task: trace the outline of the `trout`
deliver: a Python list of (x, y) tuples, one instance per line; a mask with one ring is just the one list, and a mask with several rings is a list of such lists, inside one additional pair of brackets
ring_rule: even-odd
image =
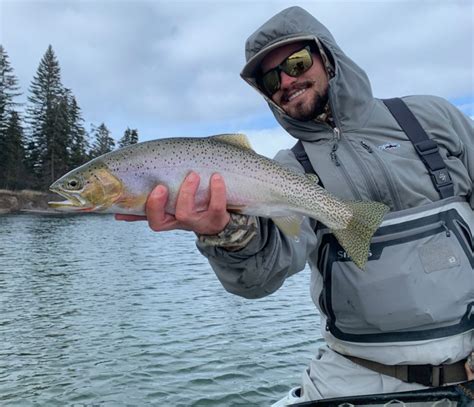
[(388, 209), (384, 204), (370, 201), (358, 202), (340, 200), (318, 185), (314, 176), (297, 172), (255, 152), (251, 147), (245, 135), (235, 134), (226, 134), (202, 138), (165, 138), (131, 145), (100, 156), (69, 172), (51, 185), (50, 190), (64, 197), (66, 201), (49, 203), (50, 207), (64, 211), (97, 212), (144, 215), (148, 194), (159, 184), (165, 185), (170, 192), (165, 212), (174, 214), (178, 191), (185, 177), (193, 170), (201, 176), (201, 182), (196, 195), (196, 210), (206, 210), (209, 199), (209, 178), (215, 173), (221, 174), (225, 180), (228, 210), (255, 216), (270, 218), (283, 233), (297, 239), (303, 217), (307, 216), (321, 222), (331, 231), (357, 267), (363, 270), (368, 258), (370, 241)]

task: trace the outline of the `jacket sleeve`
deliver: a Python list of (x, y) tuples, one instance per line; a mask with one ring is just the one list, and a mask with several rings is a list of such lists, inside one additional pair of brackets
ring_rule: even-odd
[(457, 158), (462, 161), (467, 171), (469, 179), (466, 181), (470, 183), (470, 194), (467, 198), (470, 205), (474, 210), (474, 121), (456, 108), (451, 105), (448, 112), (453, 130), (459, 139), (459, 147), (457, 151)]
[[(316, 223), (313, 219), (304, 218), (301, 228), (301, 232), (298, 239), (286, 236), (278, 229), (270, 219), (264, 218), (257, 218), (257, 232), (248, 245), (239, 251), (231, 252), (219, 247), (213, 247), (197, 242), (197, 246), (201, 253), (206, 257), (221, 283), (228, 292), (247, 298), (261, 298), (274, 292), (281, 287), (286, 278), (304, 269), (308, 257), (316, 245), (316, 237), (314, 231)], [(305, 172), (290, 150), (283, 150), (276, 155), (275, 159), (283, 164), (293, 168), (301, 172)]]

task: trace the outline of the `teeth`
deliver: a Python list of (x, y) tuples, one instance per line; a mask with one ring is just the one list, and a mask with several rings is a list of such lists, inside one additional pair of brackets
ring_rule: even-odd
[(301, 89), (303, 90), (300, 90), (294, 93), (289, 96), (288, 101), (290, 101), (295, 98), (302, 94), (307, 90), (305, 89)]

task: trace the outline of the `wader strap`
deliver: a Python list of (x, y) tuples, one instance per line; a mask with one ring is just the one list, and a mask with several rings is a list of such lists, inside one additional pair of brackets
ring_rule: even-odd
[(303, 167), (306, 173), (312, 174), (316, 174), (316, 173), (311, 163), (302, 143), (300, 139), (291, 149), (297, 159)]
[(314, 168), (311, 163), (302, 143), (300, 139), (291, 149), (294, 154), (296, 158), (303, 167), (305, 171), (305, 173), (309, 174), (313, 174), (317, 176), (318, 178), (318, 183), (321, 187), (325, 187), (324, 186), (321, 180), (314, 169)]
[(435, 387), (462, 382), (467, 380), (467, 375), (464, 366), (465, 360), (460, 361), (453, 364), (436, 366), (430, 365), (386, 365), (368, 360), (346, 355), (342, 355), (357, 364), (369, 369), (388, 376), (394, 377), (405, 382), (422, 384), (429, 387)]
[(382, 100), (388, 108), (400, 126), (414, 145), (416, 151), (427, 168), (430, 174), (435, 187), (439, 193), (442, 199), (455, 195), (452, 181), (447, 168), (439, 152), (439, 148), (437, 144), (434, 140), (430, 139), (414, 115), (401, 98), (396, 98)]

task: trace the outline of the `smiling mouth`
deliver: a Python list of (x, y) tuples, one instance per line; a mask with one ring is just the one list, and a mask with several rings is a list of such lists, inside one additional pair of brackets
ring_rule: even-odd
[(282, 99), (282, 103), (286, 104), (296, 99), (303, 94), (308, 90), (309, 86), (304, 86), (304, 87), (290, 91), (286, 92), (283, 96)]
[(294, 99), (301, 95), (302, 94), (306, 92), (306, 88), (301, 90), (300, 90), (292, 94), (288, 97), (288, 101), (290, 102)]

